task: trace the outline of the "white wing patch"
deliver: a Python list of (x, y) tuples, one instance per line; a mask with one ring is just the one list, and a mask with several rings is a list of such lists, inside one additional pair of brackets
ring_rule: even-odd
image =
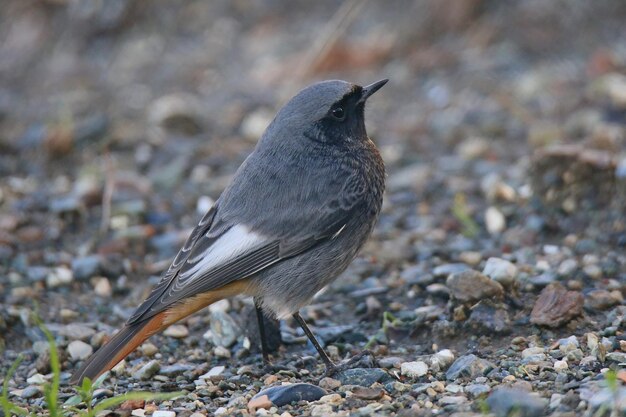
[(257, 233), (251, 232), (247, 226), (239, 224), (232, 227), (217, 240), (205, 251), (187, 262), (196, 265), (181, 275), (182, 280), (195, 275), (201, 271), (207, 271), (218, 266), (222, 265), (235, 258), (267, 242), (267, 239)]

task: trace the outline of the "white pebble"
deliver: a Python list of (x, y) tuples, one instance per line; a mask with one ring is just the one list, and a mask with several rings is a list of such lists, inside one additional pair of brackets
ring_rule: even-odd
[(173, 411), (161, 410), (157, 410), (153, 412), (152, 417), (175, 417), (176, 415), (177, 414)]
[(506, 221), (504, 215), (495, 207), (491, 206), (486, 210), (485, 215), (485, 222), (487, 230), (490, 234), (499, 234), (505, 229), (506, 225)]
[(49, 288), (57, 287), (71, 283), (73, 280), (73, 274), (71, 270), (66, 267), (56, 267), (50, 272), (46, 278), (46, 283)]
[(75, 340), (70, 343), (67, 348), (69, 354), (72, 359), (77, 360), (83, 360), (90, 356), (93, 352), (92, 346), (86, 343), (79, 340)]
[(431, 367), (436, 371), (447, 369), (450, 365), (454, 362), (455, 358), (454, 354), (448, 349), (443, 349), (434, 354), (431, 358)]
[(428, 366), (425, 362), (419, 361), (412, 362), (406, 362), (401, 364), (401, 374), (406, 376), (413, 377), (420, 377), (426, 375), (428, 372)]
[(189, 331), (187, 327), (183, 325), (172, 325), (165, 330), (163, 334), (170, 337), (177, 338), (184, 338), (188, 336), (189, 335)]
[(215, 366), (205, 374), (200, 376), (199, 378), (202, 379), (209, 379), (213, 377), (221, 375), (224, 371), (225, 370), (225, 366)]
[(555, 360), (554, 367), (555, 371), (560, 372), (568, 369), (568, 363), (564, 360), (557, 360), (556, 362)]
[(96, 282), (94, 288), (94, 292), (99, 296), (105, 298), (109, 298), (112, 294), (112, 287), (109, 280), (105, 277), (101, 277), (96, 279)]
[(517, 266), (507, 260), (495, 257), (490, 257), (487, 261), (484, 268), (483, 273), (492, 279), (499, 282), (507, 287), (513, 284), (518, 275), (518, 270)]

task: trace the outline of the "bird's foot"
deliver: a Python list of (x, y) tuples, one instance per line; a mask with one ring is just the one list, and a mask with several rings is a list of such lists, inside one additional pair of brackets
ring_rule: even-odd
[(345, 362), (338, 365), (334, 364), (327, 366), (323, 377), (331, 377), (348, 369), (359, 367), (363, 367), (364, 364), (361, 363), (364, 357), (370, 357), (371, 361), (367, 365), (367, 367), (373, 367), (375, 360), (375, 355), (371, 351), (366, 349), (362, 351)]
[(264, 374), (274, 374), (282, 371), (290, 369), (284, 365), (274, 364), (268, 360), (264, 360), (263, 363), (261, 370)]

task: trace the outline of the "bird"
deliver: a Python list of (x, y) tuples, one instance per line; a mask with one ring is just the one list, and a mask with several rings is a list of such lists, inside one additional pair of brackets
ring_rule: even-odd
[(385, 166), (379, 150), (366, 133), (364, 114), (366, 101), (389, 80), (384, 79), (363, 87), (342, 80), (328, 80), (312, 84), (298, 93), (281, 108), (215, 203), (201, 219), (155, 287), (118, 332), (85, 361), (70, 379), (70, 384), (80, 384), (85, 377), (93, 380), (116, 365), (148, 338), (190, 315), (220, 300), (238, 295), (253, 297), (258, 319), (264, 361), (268, 359), (262, 316), (263, 312), (278, 319), (293, 317), (311, 341), (329, 372), (337, 369), (298, 312), (322, 289), (338, 277), (354, 259), (370, 235), (380, 214), (385, 186)]

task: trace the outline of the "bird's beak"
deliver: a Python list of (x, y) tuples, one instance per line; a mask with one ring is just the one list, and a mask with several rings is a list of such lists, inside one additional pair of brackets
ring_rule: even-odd
[(363, 103), (372, 95), (386, 84), (389, 80), (388, 79), (385, 79), (378, 81), (366, 86), (362, 88), (361, 98), (359, 99), (359, 103)]

